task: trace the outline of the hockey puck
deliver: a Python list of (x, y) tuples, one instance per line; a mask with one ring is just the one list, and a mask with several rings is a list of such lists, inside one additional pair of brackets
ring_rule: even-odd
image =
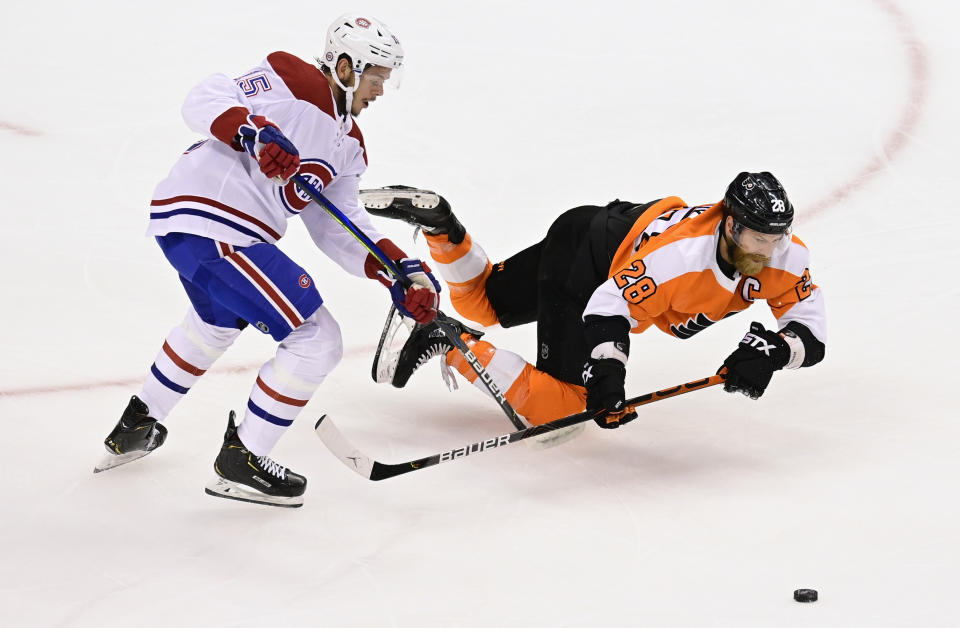
[(794, 591), (793, 596), (795, 601), (805, 603), (818, 601), (818, 592), (813, 589), (798, 589)]

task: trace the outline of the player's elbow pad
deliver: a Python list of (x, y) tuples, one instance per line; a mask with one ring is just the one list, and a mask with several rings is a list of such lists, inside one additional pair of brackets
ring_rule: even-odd
[(803, 360), (799, 367), (807, 367), (812, 366), (822, 361), (825, 355), (825, 344), (815, 337), (811, 331), (804, 325), (795, 321), (790, 321), (780, 332), (791, 331), (803, 344), (804, 355)]

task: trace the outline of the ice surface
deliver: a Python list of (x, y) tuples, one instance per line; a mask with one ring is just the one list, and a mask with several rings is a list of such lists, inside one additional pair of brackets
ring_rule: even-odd
[[(305, 507), (290, 511), (212, 499), (203, 493), (230, 409), (243, 407), (257, 367), (274, 352), (270, 340), (249, 330), (168, 419), (167, 444), (148, 458), (93, 476), (106, 434), (187, 304), (175, 276), (143, 231), (151, 189), (195, 136), (183, 126), (178, 108), (189, 87), (211, 72), (239, 75), (275, 49), (308, 57), (320, 53), (326, 25), (348, 4), (233, 2), (19, 2), (5, 10), (0, 111), (3, 293), (0, 386), (4, 492), (0, 530), (0, 626), (737, 626), (957, 626), (960, 613), (954, 599), (960, 561), (960, 431), (953, 387), (958, 371), (957, 337), (950, 325), (960, 301), (955, 190), (958, 95), (957, 6), (930, 0), (695, 1), (682, 3), (366, 2), (362, 6), (390, 24), (408, 49), (404, 85), (375, 102), (360, 118), (372, 162), (363, 185), (410, 184), (443, 192), (477, 241), (497, 260), (539, 239), (555, 214), (578, 204), (679, 195), (691, 203), (714, 202), (738, 170), (770, 169), (782, 179), (800, 213), (796, 232), (813, 250), (813, 275), (828, 298), (830, 339), (823, 365), (779, 374), (758, 403), (712, 389), (646, 407), (640, 419), (617, 432), (592, 429), (563, 447), (540, 452), (518, 445), (379, 483), (365, 481), (341, 466), (312, 434), (314, 419), (327, 412), (363, 451), (388, 462), (423, 456), (510, 430), (498, 408), (469, 386), (447, 394), (431, 365), (402, 392), (369, 381), (370, 359), (389, 302), (380, 284), (347, 277), (314, 249), (301, 226), (292, 224), (282, 248), (310, 270), (343, 330), (347, 355), (276, 449), (274, 457), (310, 478)], [(711, 374), (754, 319), (773, 322), (759, 305), (685, 342), (650, 332), (634, 340), (627, 389), (640, 393)], [(494, 342), (534, 358), (534, 329), (492, 330)], [(405, 226), (382, 225), (401, 244), (426, 256)], [(791, 599), (797, 587), (818, 588), (821, 601), (801, 606)]]

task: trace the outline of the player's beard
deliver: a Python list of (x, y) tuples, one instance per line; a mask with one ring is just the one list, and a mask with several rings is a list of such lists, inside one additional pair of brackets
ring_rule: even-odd
[(770, 262), (770, 258), (759, 254), (748, 253), (738, 246), (734, 244), (732, 247), (733, 264), (740, 273), (746, 276), (756, 275)]

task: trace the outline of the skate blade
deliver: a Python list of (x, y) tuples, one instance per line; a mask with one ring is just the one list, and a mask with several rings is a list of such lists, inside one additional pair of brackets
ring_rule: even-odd
[(372, 377), (376, 383), (392, 383), (393, 378), (401, 350), (414, 329), (415, 325), (412, 320), (402, 315), (392, 306), (385, 323), (374, 359), (372, 370)]
[(545, 434), (533, 437), (528, 440), (529, 446), (534, 449), (548, 449), (565, 443), (577, 437), (582, 434), (586, 427), (584, 423), (580, 423), (572, 426), (549, 432)]
[(220, 477), (217, 477), (206, 485), (205, 491), (208, 495), (245, 502), (281, 507), (295, 508), (303, 505), (303, 496), (287, 497), (271, 496), (256, 490)]
[(111, 469), (125, 464), (146, 456), (151, 451), (139, 450), (123, 454), (107, 454), (95, 467), (92, 473), (97, 473)]

